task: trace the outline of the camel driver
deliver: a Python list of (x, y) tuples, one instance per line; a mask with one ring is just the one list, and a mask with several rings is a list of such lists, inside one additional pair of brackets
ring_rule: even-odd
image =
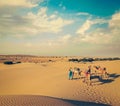
[(86, 72), (86, 78), (89, 82), (91, 79), (91, 66), (88, 66), (88, 70)]
[(88, 66), (88, 68), (87, 73), (90, 74), (91, 74), (91, 66)]

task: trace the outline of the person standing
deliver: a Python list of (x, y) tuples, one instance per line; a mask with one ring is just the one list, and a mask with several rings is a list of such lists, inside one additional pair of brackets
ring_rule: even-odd
[(71, 67), (69, 70), (69, 80), (72, 80), (73, 78), (73, 72)]

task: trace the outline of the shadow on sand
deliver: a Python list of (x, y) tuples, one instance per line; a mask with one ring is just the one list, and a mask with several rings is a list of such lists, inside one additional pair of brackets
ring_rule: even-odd
[(60, 99), (71, 104), (74, 106), (112, 106), (108, 104), (97, 103), (93, 102), (78, 101), (72, 100), (62, 99)]
[(120, 78), (120, 75), (115, 73), (111, 74), (108, 76), (114, 79), (118, 78), (119, 76)]
[(115, 79), (120, 77), (120, 75), (115, 73), (111, 74), (109, 74), (109, 78), (107, 79), (103, 79), (99, 78), (99, 80), (101, 83), (102, 84), (110, 83), (114, 81), (115, 81)]
[[(109, 78), (105, 79), (100, 77), (101, 76), (91, 76), (91, 81), (93, 85), (95, 84), (96, 85), (95, 83), (99, 83), (97, 85), (106, 84), (109, 83), (113, 83), (111, 82), (116, 81), (114, 80), (120, 77), (120, 74), (114, 73), (110, 74), (109, 73)], [(74, 78), (71, 80), (76, 80), (83, 79), (85, 78)]]
[(107, 104), (97, 103), (91, 102), (79, 101), (64, 99), (52, 97), (45, 96), (35, 95), (11, 95), (7, 96), (0, 96), (0, 106), (111, 106)]

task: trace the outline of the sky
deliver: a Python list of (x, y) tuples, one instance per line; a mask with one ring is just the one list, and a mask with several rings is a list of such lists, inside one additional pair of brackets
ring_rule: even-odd
[(0, 54), (25, 54), (29, 55), (52, 56), (105, 56), (109, 57), (111, 56), (116, 57), (120, 57), (120, 0), (0, 0)]

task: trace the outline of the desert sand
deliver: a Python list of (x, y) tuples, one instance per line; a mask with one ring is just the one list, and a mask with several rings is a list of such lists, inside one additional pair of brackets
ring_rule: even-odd
[[(2, 63), (0, 63), (0, 106), (90, 106), (105, 106), (109, 105), (116, 106), (120, 106), (120, 60), (112, 61), (97, 61), (93, 62), (81, 63), (69, 62), (63, 59), (62, 61), (46, 62), (45, 61), (40, 63), (23, 63), (10, 65), (6, 65)], [(93, 66), (94, 65), (99, 65), (103, 67), (106, 67), (108, 72), (109, 72), (110, 76), (108, 80), (103, 80), (101, 81), (97, 78), (92, 79), (92, 85), (88, 85), (84, 83), (83, 84), (83, 79), (75, 78), (73, 80), (69, 80), (68, 77), (68, 69), (71, 67), (79, 67), (82, 69), (86, 69), (89, 65)]]

